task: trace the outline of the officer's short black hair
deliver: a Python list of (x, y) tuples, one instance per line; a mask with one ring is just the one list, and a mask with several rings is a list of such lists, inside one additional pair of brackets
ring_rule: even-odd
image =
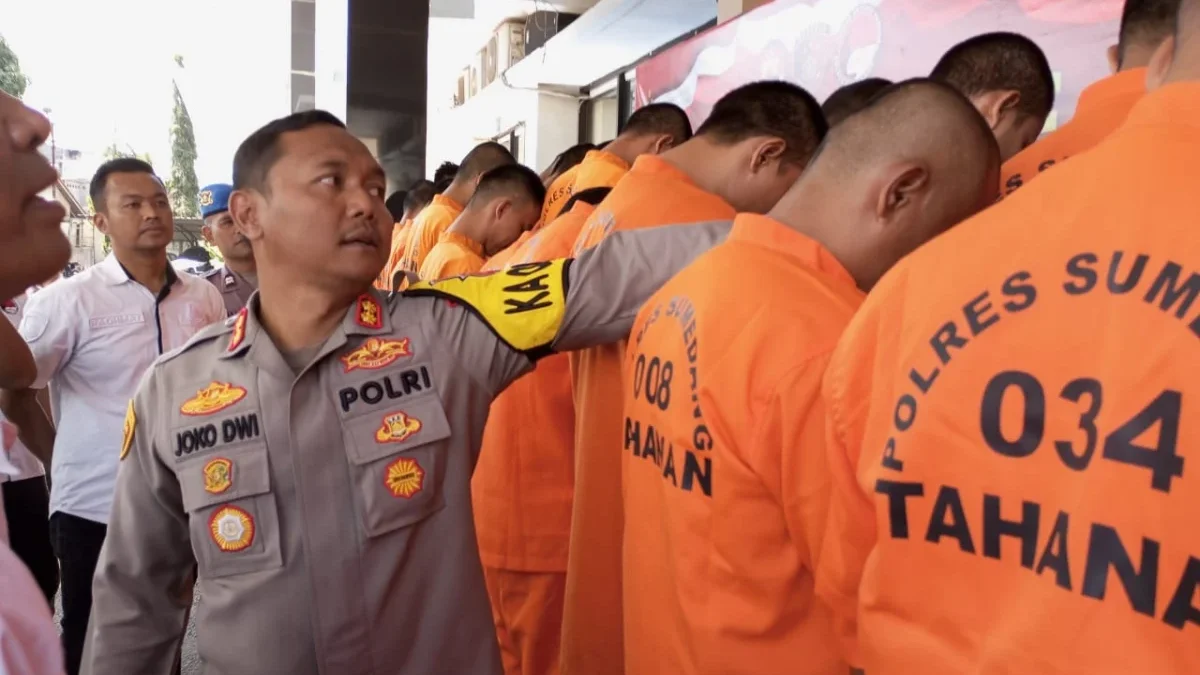
[(865, 108), (873, 97), (893, 83), (889, 80), (881, 78), (868, 78), (841, 87), (828, 97), (821, 106), (828, 124), (832, 128), (853, 114)]
[(932, 71), (930, 78), (950, 85), (969, 98), (989, 92), (1011, 90), (1019, 91), (1018, 111), (1044, 119), (1052, 109), (1055, 97), (1052, 71), (1043, 50), (1029, 38), (1013, 33), (995, 32), (975, 36), (953, 47), (941, 58)]
[(404, 201), (404, 211), (407, 212), (417, 213), (424, 209), (432, 200), (435, 193), (435, 188), (433, 183), (427, 180), (421, 179), (411, 185), (407, 191)]
[(812, 95), (799, 86), (781, 81), (759, 81), (734, 89), (716, 102), (709, 116), (696, 132), (696, 136), (704, 136), (724, 144), (733, 144), (756, 136), (774, 136), (786, 141), (785, 159), (801, 165), (806, 164), (828, 131), (828, 125), (819, 104)]
[(327, 125), (345, 129), (345, 124), (335, 116), (323, 110), (311, 110), (295, 113), (272, 121), (254, 132), (242, 142), (235, 153), (233, 165), (233, 185), (235, 189), (244, 189), (251, 188), (262, 191), (266, 190), (266, 176), (280, 156), (279, 139), (286, 133), (300, 131), (319, 125)]
[(478, 145), (469, 152), (460, 163), (455, 179), (471, 180), (495, 168), (516, 163), (515, 159), (506, 147), (494, 141), (489, 141)]
[(407, 193), (407, 190), (397, 190), (387, 197), (385, 204), (394, 221), (399, 222), (402, 218), (404, 210), (404, 204)]
[(107, 187), (109, 177), (115, 173), (145, 173), (157, 177), (153, 168), (148, 162), (132, 157), (123, 157), (106, 161), (97, 169), (92, 178), (89, 187), (89, 194), (96, 212), (106, 212), (106, 196), (105, 191)]
[(477, 203), (482, 204), (491, 199), (502, 196), (524, 196), (540, 207), (545, 201), (546, 189), (538, 174), (527, 167), (519, 164), (511, 164), (494, 168), (483, 174), (469, 203)]
[(1180, 0), (1126, 0), (1121, 18), (1118, 45), (1118, 65), (1123, 64), (1127, 48), (1132, 45), (1140, 45), (1154, 47), (1174, 33), (1180, 6)]
[(612, 191), (612, 187), (597, 187), (584, 190), (573, 194), (570, 199), (566, 202), (560, 213), (567, 213), (572, 209), (577, 202), (583, 202), (594, 206), (600, 204), (608, 195)]
[(652, 103), (633, 112), (621, 129), (621, 135), (629, 134), (634, 135), (666, 134), (672, 138), (676, 146), (690, 139), (693, 132), (691, 124), (686, 112), (678, 106), (670, 103)]

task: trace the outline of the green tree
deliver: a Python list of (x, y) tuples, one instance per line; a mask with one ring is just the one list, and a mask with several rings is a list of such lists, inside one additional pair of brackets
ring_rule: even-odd
[(18, 98), (22, 97), (29, 83), (29, 79), (21, 70), (19, 60), (2, 36), (0, 36), (0, 90)]
[[(170, 135), (172, 151), (172, 160), (171, 175), (167, 182), (167, 186), (173, 211), (176, 216), (192, 218), (198, 217), (197, 197), (199, 189), (195, 169), (197, 154), (192, 122), (179, 88), (178, 80), (173, 79), (174, 103), (172, 125)], [(176, 55), (174, 60), (181, 71), (184, 67), (182, 56)]]
[(133, 158), (140, 159), (152, 165), (151, 157), (149, 153), (139, 153), (133, 148), (127, 144), (122, 149), (115, 141), (107, 147), (102, 154), (104, 161), (108, 161), (120, 158)]

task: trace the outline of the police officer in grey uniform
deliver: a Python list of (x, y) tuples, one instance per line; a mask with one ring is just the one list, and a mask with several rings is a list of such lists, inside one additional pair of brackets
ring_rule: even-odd
[(203, 275), (221, 294), (229, 316), (235, 315), (247, 302), (257, 286), (257, 270), (252, 248), (245, 236), (238, 232), (229, 209), (229, 197), (233, 188), (227, 184), (215, 184), (204, 187), (199, 193), (198, 200), (203, 221), (202, 234), (207, 242), (219, 249), (225, 264)]
[(418, 284), (389, 302), (369, 287), (387, 258), (391, 221), (384, 204), (385, 176), (366, 148), (329, 114), (314, 110), (277, 120), (251, 135), (236, 153), (231, 212), (254, 247), (260, 275), (259, 291), (236, 317), (205, 330), (182, 349), (159, 360), (130, 404), (116, 498), (94, 586), (94, 605), (84, 671), (93, 675), (164, 673), (170, 668), (185, 611), (178, 589), (196, 563), (203, 603), (197, 618), (200, 655), (210, 675), (500, 675), (502, 670), (473, 530), (470, 484), (490, 401), (546, 353), (624, 339), (643, 300), (697, 254), (725, 238), (728, 222), (618, 234), (575, 260), (525, 264), (493, 274)]

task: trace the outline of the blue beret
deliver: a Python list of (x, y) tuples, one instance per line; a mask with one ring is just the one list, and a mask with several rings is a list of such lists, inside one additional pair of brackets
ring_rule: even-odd
[(211, 215), (229, 210), (229, 198), (233, 188), (230, 184), (213, 184), (200, 189), (198, 200), (202, 219)]

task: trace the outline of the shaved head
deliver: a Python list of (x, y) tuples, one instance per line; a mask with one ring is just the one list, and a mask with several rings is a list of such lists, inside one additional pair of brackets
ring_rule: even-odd
[(478, 145), (467, 154), (462, 161), (455, 176), (455, 180), (473, 180), (485, 173), (498, 167), (517, 163), (515, 159), (506, 147), (496, 142), (486, 142)]
[(660, 134), (670, 136), (673, 141), (672, 145), (677, 145), (688, 140), (692, 135), (692, 129), (690, 121), (685, 111), (676, 105), (665, 103), (653, 103), (634, 111), (622, 129), (621, 134), (643, 135), (650, 134), (656, 135)]
[(951, 87), (924, 78), (895, 84), (879, 93), (865, 108), (832, 129), (802, 178), (771, 212), (772, 217), (801, 229), (812, 227), (824, 230), (815, 236), (831, 248), (864, 289), (869, 289), (890, 266), (921, 244), (995, 201), (999, 177), (1000, 153), (994, 135), (968, 100)]
[(881, 78), (869, 78), (841, 87), (829, 96), (822, 105), (822, 110), (830, 127), (837, 125), (853, 114), (863, 109), (873, 97), (886, 88), (892, 85), (891, 81)]

